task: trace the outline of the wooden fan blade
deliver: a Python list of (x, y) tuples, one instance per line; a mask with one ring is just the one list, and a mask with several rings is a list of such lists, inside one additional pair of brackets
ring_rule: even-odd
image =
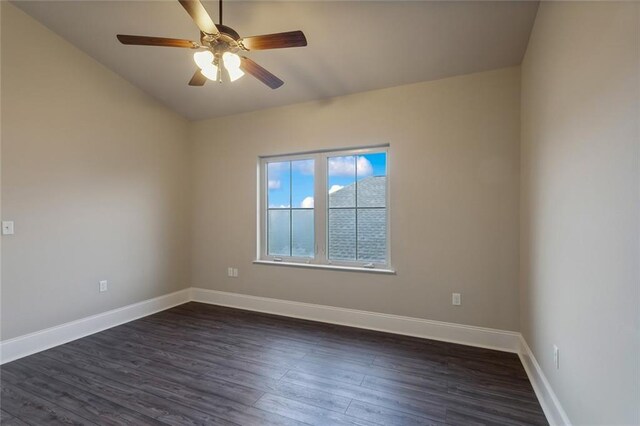
[(128, 35), (117, 34), (117, 38), (122, 44), (129, 45), (163, 46), (168, 47), (193, 48), (200, 46), (197, 43), (189, 40), (169, 38)]
[(293, 31), (273, 34), (253, 36), (241, 39), (242, 45), (248, 50), (259, 50), (283, 48), (296, 47), (302, 47), (307, 45), (307, 41), (303, 32), (298, 30), (299, 31)]
[(219, 30), (202, 4), (199, 0), (179, 0), (180, 3), (191, 17), (202, 32), (213, 35), (219, 34)]
[(188, 84), (191, 86), (203, 86), (205, 83), (207, 79), (201, 72), (198, 68), (194, 74)]
[(245, 72), (252, 75), (259, 80), (268, 86), (272, 89), (276, 89), (283, 85), (284, 82), (264, 68), (257, 64), (257, 63), (246, 57), (241, 57), (241, 63), (240, 68)]

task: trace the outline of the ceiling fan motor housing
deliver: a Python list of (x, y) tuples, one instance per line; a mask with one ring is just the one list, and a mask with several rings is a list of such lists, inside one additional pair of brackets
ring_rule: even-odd
[(218, 35), (214, 36), (209, 35), (201, 31), (201, 45), (210, 49), (217, 56), (225, 52), (230, 52), (235, 53), (243, 49), (239, 42), (240, 41), (240, 37), (238, 33), (230, 27), (223, 25), (217, 25), (220, 32)]

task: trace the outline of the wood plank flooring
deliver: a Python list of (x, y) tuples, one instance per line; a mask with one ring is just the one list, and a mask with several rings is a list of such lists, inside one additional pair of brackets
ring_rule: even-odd
[(514, 354), (257, 313), (196, 303), (190, 303), (3, 365), (0, 369), (1, 379), (0, 424), (5, 425), (93, 424), (104, 425), (386, 425), (538, 425), (547, 423), (518, 357)]

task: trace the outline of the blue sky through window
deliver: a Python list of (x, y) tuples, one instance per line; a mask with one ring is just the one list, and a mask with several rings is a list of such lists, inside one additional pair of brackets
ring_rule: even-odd
[(269, 208), (313, 208), (314, 176), (314, 160), (310, 159), (308, 160), (302, 160), (271, 163), (268, 164), (268, 202)]
[(334, 192), (346, 186), (355, 183), (357, 170), (357, 181), (373, 176), (386, 176), (386, 153), (365, 154), (356, 156), (330, 157), (328, 160), (328, 189), (330, 193)]
[[(268, 208), (312, 208), (314, 204), (314, 160), (302, 160), (271, 163), (268, 164)], [(330, 157), (328, 161), (328, 191), (333, 192), (354, 183), (356, 178), (356, 168), (358, 180), (373, 176), (386, 176), (386, 152), (354, 156)]]

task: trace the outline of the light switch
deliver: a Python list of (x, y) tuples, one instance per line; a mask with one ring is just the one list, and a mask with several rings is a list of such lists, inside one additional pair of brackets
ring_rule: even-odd
[(14, 222), (12, 221), (2, 221), (2, 235), (13, 235), (14, 233)]
[(458, 306), (461, 305), (461, 294), (459, 293), (452, 293), (452, 305)]

